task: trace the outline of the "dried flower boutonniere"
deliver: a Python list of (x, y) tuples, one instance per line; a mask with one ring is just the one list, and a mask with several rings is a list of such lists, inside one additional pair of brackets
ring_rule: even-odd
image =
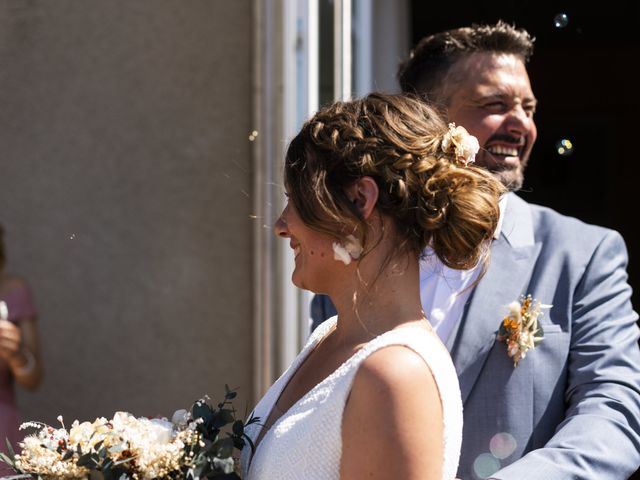
[(544, 339), (544, 332), (538, 321), (538, 317), (543, 314), (542, 309), (550, 309), (552, 305), (541, 304), (539, 301), (532, 299), (531, 294), (521, 298), (521, 302), (515, 301), (508, 305), (509, 313), (502, 321), (498, 333), (498, 340), (507, 343), (507, 355), (513, 359), (515, 368), (521, 359), (525, 358), (527, 351), (538, 345)]

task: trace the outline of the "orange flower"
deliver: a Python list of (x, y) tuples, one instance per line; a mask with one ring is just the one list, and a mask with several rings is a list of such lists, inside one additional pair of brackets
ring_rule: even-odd
[(521, 359), (525, 358), (527, 352), (544, 339), (544, 333), (538, 321), (538, 317), (542, 314), (542, 309), (546, 309), (551, 307), (551, 305), (543, 305), (538, 301), (533, 299), (530, 294), (522, 297), (520, 302), (515, 301), (508, 305), (510, 313), (503, 318), (497, 337), (498, 341), (507, 342), (507, 354), (513, 361), (515, 368)]

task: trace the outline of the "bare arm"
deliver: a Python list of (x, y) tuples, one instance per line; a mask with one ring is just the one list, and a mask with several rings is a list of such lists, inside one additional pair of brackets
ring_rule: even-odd
[[(43, 374), (39, 335), (35, 319), (29, 317), (22, 319), (19, 326), (22, 340), (21, 344), (21, 348), (19, 352), (10, 363), (14, 377), (17, 383), (26, 388), (32, 390), (38, 387), (41, 382)], [(33, 367), (29, 369), (25, 368), (32, 359), (34, 362)], [(33, 355), (33, 359), (27, 357)]]
[(443, 456), (443, 418), (441, 402), (435, 381), (429, 368), (415, 352), (403, 346), (390, 346), (377, 351), (364, 361), (357, 372), (344, 412), (342, 428), (342, 456), (339, 476), (343, 480), (361, 479), (365, 478), (370, 480), (400, 478), (407, 480), (418, 479), (424, 480), (441, 479)]
[[(16, 383), (28, 389), (33, 390), (40, 384), (43, 374), (39, 337), (37, 323), (32, 313), (26, 311), (34, 311), (33, 308), (22, 310), (19, 318), (12, 321), (6, 320), (7, 311), (5, 307), (3, 314), (4, 318), (0, 318), (0, 357), (9, 367)], [(13, 287), (24, 295), (22, 302), (28, 305), (31, 301), (28, 288), (24, 280), (18, 277), (8, 276), (8, 281)]]

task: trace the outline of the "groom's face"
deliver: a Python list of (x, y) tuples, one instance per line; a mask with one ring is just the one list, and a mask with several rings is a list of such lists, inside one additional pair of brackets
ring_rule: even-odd
[(524, 173), (533, 145), (537, 137), (537, 130), (533, 117), (536, 105), (529, 78), (523, 61), (518, 56), (483, 52), (472, 54), (463, 58), (452, 66), (444, 80), (441, 98), (447, 106), (448, 120), (463, 126), (478, 139), (481, 148), (476, 158), (476, 164), (488, 168), (509, 190), (517, 190), (522, 186)]

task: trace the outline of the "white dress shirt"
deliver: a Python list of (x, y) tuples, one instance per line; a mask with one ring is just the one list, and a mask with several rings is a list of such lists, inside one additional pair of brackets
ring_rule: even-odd
[[(468, 270), (457, 270), (444, 266), (429, 246), (420, 264), (420, 292), (423, 311), (443, 343), (447, 343), (448, 338), (461, 318), (467, 301), (472, 290), (471, 286), (482, 270), (483, 265), (479, 264)], [(500, 212), (500, 218), (493, 239), (499, 238), (508, 196), (504, 195), (499, 202)]]

